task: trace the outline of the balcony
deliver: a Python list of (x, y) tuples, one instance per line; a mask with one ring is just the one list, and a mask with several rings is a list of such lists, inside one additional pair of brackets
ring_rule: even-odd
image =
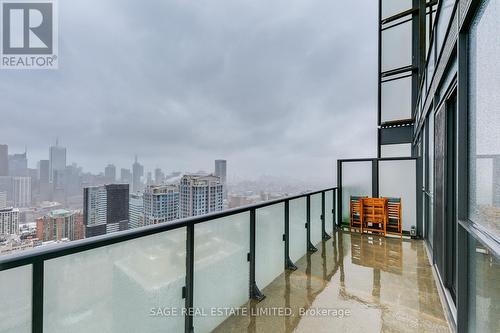
[(4, 257), (0, 261), (0, 289), (3, 299), (0, 309), (0, 332), (221, 332), (362, 331), (372, 332), (387, 331), (449, 331), (423, 242), (347, 233), (336, 227), (337, 188), (331, 188), (226, 211), (83, 240)]

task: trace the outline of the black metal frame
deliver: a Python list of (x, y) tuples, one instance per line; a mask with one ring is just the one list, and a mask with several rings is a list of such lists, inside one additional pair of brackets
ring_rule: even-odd
[[(249, 268), (249, 298), (260, 301), (266, 297), (256, 285), (256, 247), (256, 210), (282, 203), (285, 207), (283, 223), (284, 227), (284, 268), (288, 270), (298, 269), (289, 258), (289, 204), (290, 200), (307, 197), (307, 213), (307, 236), (305, 240), (309, 246), (306, 252), (318, 250), (310, 243), (310, 195), (322, 194), (322, 204), (323, 220), (322, 227), (323, 241), (330, 237), (325, 230), (325, 192), (333, 191), (333, 204), (335, 203), (336, 187), (310, 192), (287, 197), (210, 214), (188, 218), (172, 222), (148, 226), (139, 228), (57, 245), (44, 247), (0, 257), (0, 272), (28, 265), (32, 265), (32, 332), (37, 333), (43, 332), (44, 311), (43, 307), (44, 283), (44, 265), (45, 261), (144, 237), (186, 227), (186, 268), (185, 285), (182, 289), (182, 296), (185, 300), (185, 332), (190, 333), (194, 332), (193, 317), (194, 311), (194, 288), (195, 260), (194, 256), (195, 246), (195, 224), (206, 222), (242, 213), (249, 212), (250, 244), (250, 250), (248, 254)], [(332, 214), (336, 211), (332, 208)]]
[[(378, 169), (380, 161), (399, 161), (412, 160), (416, 161), (416, 169), (417, 169), (418, 165), (418, 157), (392, 157), (390, 158), (369, 158), (347, 159), (343, 159), (337, 160), (337, 185), (338, 183), (337, 192), (337, 223), (338, 227), (342, 226), (343, 207), (342, 202), (342, 190), (343, 186), (342, 181), (342, 164), (352, 162), (372, 162), (372, 197), (379, 197), (379, 174)], [(421, 231), (417, 220), (417, 238), (422, 238)], [(422, 208), (418, 206), (418, 199), (416, 202), (416, 207), (417, 217), (420, 209)], [(420, 191), (420, 190), (417, 186), (416, 189), (417, 195), (416, 199), (417, 199)], [(416, 177), (418, 177), (418, 170), (416, 171)], [(414, 180), (417, 182), (417, 179)]]

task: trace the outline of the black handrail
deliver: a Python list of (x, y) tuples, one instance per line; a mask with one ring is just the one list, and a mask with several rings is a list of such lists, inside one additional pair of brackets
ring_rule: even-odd
[(68, 255), (82, 252), (114, 244), (184, 227), (189, 225), (201, 223), (216, 219), (238, 214), (284, 202), (336, 189), (336, 187), (321, 190), (308, 192), (244, 206), (219, 212), (210, 213), (205, 215), (186, 218), (171, 222), (141, 227), (133, 229), (100, 236), (93, 237), (61, 244), (56, 244), (33, 249), (18, 253), (9, 254), (0, 258), (0, 272), (6, 270), (35, 263), (35, 262), (48, 260)]

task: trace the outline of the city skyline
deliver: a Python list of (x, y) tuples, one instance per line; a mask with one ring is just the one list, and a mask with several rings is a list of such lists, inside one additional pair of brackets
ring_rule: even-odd
[[(371, 13), (376, 11), (376, 2), (367, 2), (363, 11), (356, 11), (357, 3), (287, 1), (239, 3), (224, 1), (206, 7), (195, 3), (175, 0), (146, 5), (129, 0), (120, 1), (119, 6), (113, 1), (78, 0), (60, 3), (60, 65), (58, 70), (44, 73), (5, 71), (0, 84), (3, 122), (16, 126), (2, 126), (2, 141), (9, 142), (13, 152), (23, 152), (25, 145), (34, 160), (46, 159), (46, 147), (54, 144), (56, 136), (68, 150), (68, 163), (74, 162), (95, 173), (111, 162), (119, 168), (132, 164), (135, 153), (148, 171), (159, 167), (170, 170), (187, 171), (195, 167), (211, 171), (212, 159), (227, 159), (243, 178), (255, 178), (261, 175), (280, 175), (308, 180), (314, 178), (319, 183), (334, 182), (335, 158), (350, 156), (375, 156), (377, 94), (376, 90), (377, 20)], [(351, 16), (337, 15), (333, 21), (330, 13), (350, 11)], [(77, 27), (87, 25), (89, 17), (95, 23), (83, 31)], [(40, 90), (40, 83), (47, 87), (53, 94)], [(148, 29), (152, 19), (156, 22), (155, 30)], [(239, 18), (219, 25), (227, 17)], [(100, 53), (99, 62), (93, 61), (96, 51)], [(94, 8), (100, 8), (99, 13), (107, 12), (105, 20)], [(367, 142), (356, 144), (356, 153), (351, 148), (353, 142)], [(120, 35), (115, 33), (115, 26), (120, 26)]]

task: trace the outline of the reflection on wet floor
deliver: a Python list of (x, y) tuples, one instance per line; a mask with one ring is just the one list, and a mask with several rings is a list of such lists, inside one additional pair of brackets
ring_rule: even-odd
[(354, 234), (339, 231), (329, 240), (318, 245), (318, 251), (303, 257), (297, 262), (298, 271), (286, 271), (262, 291), (267, 297), (259, 303), (250, 300), (245, 306), (246, 310), (245, 315), (231, 316), (215, 329), (214, 332), (341, 332), (450, 332), (444, 315), (439, 296), (424, 246), (423, 241), (405, 240), (366, 235)]

